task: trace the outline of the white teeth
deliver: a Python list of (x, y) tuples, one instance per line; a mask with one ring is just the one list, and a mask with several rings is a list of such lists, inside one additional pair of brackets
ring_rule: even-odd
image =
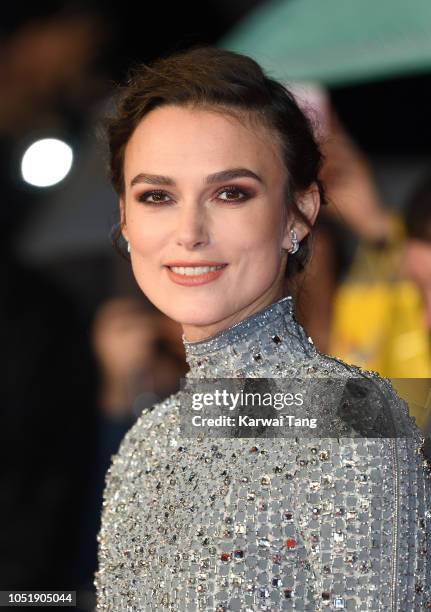
[(216, 265), (218, 266), (195, 267), (179, 267), (173, 266), (169, 268), (175, 273), (179, 274), (192, 276), (193, 275), (198, 275), (223, 268), (225, 265)]

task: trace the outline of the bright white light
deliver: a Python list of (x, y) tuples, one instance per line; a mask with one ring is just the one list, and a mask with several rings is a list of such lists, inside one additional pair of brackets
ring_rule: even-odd
[(47, 138), (36, 141), (27, 149), (22, 158), (21, 167), (22, 176), (26, 182), (32, 185), (40, 187), (45, 187), (53, 185), (61, 181), (69, 172), (72, 165), (73, 157), (72, 149), (64, 142), (60, 140), (52, 138)]

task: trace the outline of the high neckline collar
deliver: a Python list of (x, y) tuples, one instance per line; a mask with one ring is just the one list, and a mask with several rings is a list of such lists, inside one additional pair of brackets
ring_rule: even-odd
[(283, 365), (290, 362), (304, 361), (315, 356), (317, 351), (314, 345), (294, 316), (294, 299), (290, 295), (281, 298), (253, 314), (210, 337), (197, 341), (186, 341), (184, 332), (182, 337), (187, 363), (190, 369), (186, 377), (230, 377), (255, 375), (268, 376), (270, 363), (273, 368), (278, 360)]

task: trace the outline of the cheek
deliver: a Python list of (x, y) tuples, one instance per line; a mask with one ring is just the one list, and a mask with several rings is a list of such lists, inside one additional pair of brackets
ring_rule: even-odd
[(239, 219), (239, 223), (230, 223), (226, 225), (230, 238), (232, 244), (236, 244), (239, 251), (246, 255), (250, 254), (263, 260), (268, 257), (278, 257), (281, 249), (281, 217), (267, 205), (264, 210), (260, 210), (249, 214), (244, 214), (243, 218)]
[(249, 218), (239, 226), (235, 223), (230, 224), (227, 231), (223, 233), (222, 241), (229, 241), (224, 251), (229, 259), (236, 265), (234, 269), (239, 278), (244, 280), (245, 276), (252, 285), (265, 286), (273, 281), (279, 272), (281, 260), (281, 244), (279, 238), (279, 231), (274, 223), (270, 223), (268, 218), (253, 219), (252, 223)]
[(137, 283), (143, 292), (147, 297), (151, 297), (158, 286), (161, 269), (160, 262), (163, 251), (164, 237), (164, 226), (160, 221), (156, 222), (156, 215), (140, 215), (138, 210), (136, 213), (130, 215), (128, 220), (129, 234), (129, 238), (131, 246), (131, 265), (133, 274)]
[(144, 265), (147, 259), (153, 259), (157, 257), (164, 240), (164, 224), (157, 220), (155, 215), (140, 215), (138, 210), (134, 214), (130, 214), (128, 221), (129, 233), (129, 237), (132, 248)]

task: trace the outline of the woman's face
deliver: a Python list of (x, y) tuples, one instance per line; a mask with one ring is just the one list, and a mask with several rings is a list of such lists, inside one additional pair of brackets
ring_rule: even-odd
[[(291, 246), (289, 231), (292, 224), (287, 219), (283, 193), (286, 178), (285, 169), (275, 137), (262, 126), (249, 128), (231, 116), (205, 110), (171, 106), (158, 107), (143, 118), (131, 136), (125, 151), (124, 171), (126, 187), (125, 198), (120, 200), (123, 213), (123, 236), (129, 241), (132, 266), (137, 283), (150, 301), (166, 315), (182, 324), (186, 339), (192, 341), (208, 337), (257, 311), (281, 297), (287, 256), (285, 249)], [(214, 265), (224, 265), (218, 272), (211, 271)]]

